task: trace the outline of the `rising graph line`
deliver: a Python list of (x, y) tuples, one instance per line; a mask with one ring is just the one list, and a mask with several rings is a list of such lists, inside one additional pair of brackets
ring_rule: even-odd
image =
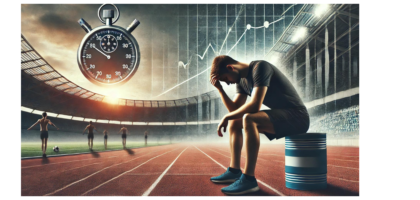
[[(219, 53), (221, 52), (224, 45), (233, 27), (239, 18), (245, 6), (244, 4), (243, 4), (234, 22), (229, 29), (219, 51), (215, 51), (215, 50), (211, 43), (207, 46), (203, 54), (204, 55), (195, 54), (191, 55), (186, 64), (185, 64), (181, 61), (178, 62), (178, 67), (183, 67), (185, 70), (191, 62), (192, 56), (197, 56), (202, 60), (207, 53), (209, 48), (211, 47), (213, 51), (216, 55), (220, 55)], [(272, 24), (276, 23), (284, 19), (285, 19), (285, 13), (297, 4), (293, 4), (283, 12), (280, 18), (272, 22), (265, 21), (263, 25), (261, 26), (256, 27), (249, 24), (247, 26), (244, 32), (241, 36), (232, 47), (226, 54), (227, 56), (234, 49), (241, 40), (248, 30), (253, 29), (267, 28)], [(202, 74), (211, 68), (212, 67), (207, 68), (201, 72), (176, 85), (169, 89), (154, 97), (155, 98), (167, 93), (168, 92), (183, 84), (196, 77)]]

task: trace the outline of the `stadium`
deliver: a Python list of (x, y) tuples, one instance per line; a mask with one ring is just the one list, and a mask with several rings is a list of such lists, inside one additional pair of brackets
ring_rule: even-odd
[[(262, 134), (255, 174), (260, 190), (249, 196), (359, 196), (359, 4), (330, 4), (326, 5), (304, 4), (198, 4), (178, 5), (135, 5), (150, 13), (137, 18), (148, 27), (132, 33), (139, 41), (141, 56), (139, 69), (132, 79), (118, 89), (125, 90), (116, 95), (82, 82), (72, 76), (73, 71), (67, 72), (50, 56), (32, 32), (26, 31), (22, 22), (21, 53), (21, 196), (224, 196), (219, 187), (227, 184), (213, 184), (209, 179), (224, 172), (229, 165), (230, 156), (228, 132), (222, 137), (217, 136), (217, 129), (221, 119), (229, 113), (218, 92), (209, 81), (210, 67), (214, 57), (221, 55), (229, 55), (242, 61), (265, 60), (277, 67), (291, 82), (304, 102), (310, 117), (309, 133), (326, 133), (327, 165), (327, 189), (308, 191), (288, 189), (285, 184), (285, 138), (270, 141)], [(42, 158), (38, 126), (27, 131), (41, 116), (44, 111), (59, 130), (50, 126), (47, 153), (48, 158)], [(93, 141), (93, 151), (89, 151), (83, 131), (91, 121), (98, 130)], [(119, 131), (123, 126), (128, 129), (127, 148), (123, 148)], [(235, 94), (235, 87), (222, 84), (231, 99)], [(104, 148), (102, 133), (105, 128), (108, 132), (108, 149)], [(27, 5), (22, 5), (22, 21), (30, 11)], [(119, 5), (123, 14), (132, 11), (129, 5)], [(245, 165), (246, 157), (245, 148), (242, 148), (241, 168)], [(166, 11), (158, 16), (151, 14), (158, 9)], [(95, 13), (98, 5), (85, 5)], [(84, 32), (79, 26), (81, 37), (76, 37), (80, 42)], [(54, 146), (60, 146), (60, 152), (53, 152)], [(148, 132), (147, 146), (144, 137), (144, 131)], [(132, 89), (125, 89), (134, 85), (142, 85)], [(75, 53), (69, 56), (76, 61)]]

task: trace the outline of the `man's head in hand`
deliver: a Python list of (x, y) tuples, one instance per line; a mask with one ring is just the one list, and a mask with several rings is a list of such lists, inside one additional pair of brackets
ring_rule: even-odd
[(222, 81), (229, 85), (230, 84), (235, 83), (233, 84), (239, 83), (241, 77), (238, 69), (237, 66), (239, 63), (238, 61), (226, 55), (221, 55), (216, 57), (215, 57), (212, 64), (210, 76), (210, 81), (216, 88), (220, 89), (221, 87), (219, 81)]

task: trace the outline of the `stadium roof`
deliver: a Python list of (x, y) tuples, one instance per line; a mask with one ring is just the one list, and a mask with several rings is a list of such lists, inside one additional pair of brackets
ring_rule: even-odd
[[(59, 91), (85, 99), (87, 99), (95, 101), (108, 102), (106, 96), (83, 88), (63, 76), (50, 65), (30, 44), (22, 34), (21, 37), (21, 71), (31, 76), (37, 80), (43, 82), (43, 84), (47, 85)], [(201, 98), (197, 96), (173, 100), (162, 100), (158, 101), (148, 100), (118, 99), (117, 105), (141, 107), (168, 107), (183, 106), (191, 104), (195, 104), (199, 101), (207, 101), (218, 97), (216, 91), (212, 91), (199, 95)]]
[[(327, 7), (321, 7), (327, 4), (305, 4), (302, 8), (297, 14), (273, 47), (271, 48), (266, 57), (271, 55), (276, 52), (281, 53), (295, 52), (291, 49), (296, 48), (296, 47), (305, 43), (295, 37), (299, 34), (301, 27), (305, 27), (308, 34), (314, 33), (317, 29), (322, 28), (322, 24), (326, 22), (333, 16), (337, 13), (341, 14), (345, 14), (344, 9), (348, 8), (349, 4), (332, 4)], [(311, 37), (304, 37), (301, 39), (308, 39)]]

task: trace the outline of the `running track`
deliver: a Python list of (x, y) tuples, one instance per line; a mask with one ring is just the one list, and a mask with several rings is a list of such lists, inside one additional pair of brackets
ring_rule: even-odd
[[(45, 195), (68, 196), (198, 196), (226, 196), (219, 190), (229, 184), (215, 184), (210, 181), (210, 177), (223, 173), (229, 165), (229, 144), (176, 144), (107, 152), (94, 152), (90, 154), (74, 155), (57, 157), (21, 160), (21, 196), (41, 196)], [(252, 196), (359, 196), (359, 147), (339, 147), (327, 146), (327, 153), (328, 175), (327, 173), (328, 189), (316, 191), (301, 191), (285, 188), (284, 153), (284, 145), (274, 144), (261, 144), (256, 170), (256, 177), (259, 182), (260, 191), (249, 195)], [(243, 150), (241, 162), (242, 170), (245, 163), (245, 153)]]

